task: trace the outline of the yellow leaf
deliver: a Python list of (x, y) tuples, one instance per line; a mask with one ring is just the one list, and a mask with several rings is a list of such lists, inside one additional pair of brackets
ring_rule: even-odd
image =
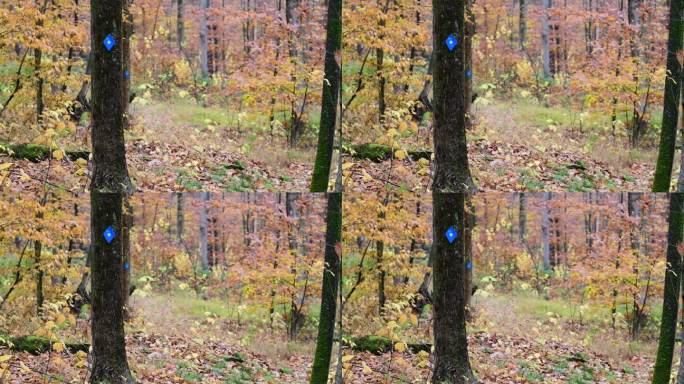
[(8, 169), (14, 164), (12, 163), (6, 163), (8, 162), (0, 164), (0, 171)]
[(0, 357), (0, 362), (5, 362), (9, 360), (14, 356), (10, 355), (3, 355), (1, 356)]
[(53, 344), (53, 350), (59, 353), (63, 352), (65, 348), (64, 344), (60, 342)]
[(354, 163), (352, 162), (344, 162), (342, 166), (343, 171), (344, 170), (347, 170), (354, 166)]
[(373, 180), (372, 176), (371, 175), (367, 173), (365, 169), (362, 169), (362, 180), (365, 182), (369, 182)]
[(408, 152), (404, 149), (400, 149), (395, 152), (395, 157), (400, 160), (403, 160), (407, 158), (408, 156)]
[(57, 324), (63, 324), (66, 320), (65, 316), (62, 313), (58, 313), (55, 319)]
[(396, 351), (401, 352), (407, 351), (406, 350), (407, 348), (407, 344), (404, 342), (397, 342), (394, 347)]
[(344, 355), (342, 358), (342, 362), (345, 363), (351, 361), (354, 357), (354, 355)]
[(58, 161), (63, 159), (65, 154), (63, 150), (56, 150), (54, 151), (53, 152), (53, 157)]
[(86, 360), (88, 354), (86, 352), (82, 351), (78, 351), (76, 354), (77, 359), (82, 360)]
[(362, 364), (363, 366), (363, 370), (361, 371), (365, 374), (370, 374), (374, 371), (364, 362)]
[(77, 164), (80, 166), (87, 166), (88, 161), (82, 158), (78, 158), (76, 161), (76, 165)]

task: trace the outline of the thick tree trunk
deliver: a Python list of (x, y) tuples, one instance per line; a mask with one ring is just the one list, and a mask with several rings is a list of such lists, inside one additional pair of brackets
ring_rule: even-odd
[[(325, 257), (325, 263), (322, 287), (320, 316), (316, 346), (310, 384), (324, 384), (328, 383), (329, 368), (332, 351), (338, 289), (341, 269), (340, 261), (342, 217), (342, 193), (328, 193)], [(336, 0), (328, 0), (332, 3)]]
[(653, 186), (653, 192), (668, 192), (670, 188), (670, 182), (673, 166), (681, 86), (681, 64), (678, 57), (683, 48), (684, 30), (684, 0), (670, 0), (669, 31), (667, 50), (667, 72), (665, 82), (663, 113), (658, 156), (655, 172)]
[(201, 70), (202, 76), (207, 77), (209, 76), (208, 58), (208, 34), (207, 15), (207, 11), (209, 7), (209, 0), (200, 0), (200, 16), (199, 39), (200, 68)]
[(668, 224), (667, 261), (663, 297), (663, 308), (660, 329), (660, 335), (652, 383), (657, 384), (668, 384), (670, 380), (676, 332), (680, 286), (681, 263), (682, 259), (678, 249), (682, 242), (684, 230), (684, 194), (676, 193), (670, 195), (670, 202)]
[(208, 209), (207, 204), (210, 199), (209, 192), (200, 192), (201, 205), (200, 209), (199, 234), (199, 251), (201, 264), (203, 269), (206, 270), (210, 268), (208, 250)]
[[(132, 190), (126, 166), (124, 138), (123, 132), (125, 105), (123, 98), (124, 90), (122, 33), (123, 29), (123, 0), (92, 0), (91, 5), (92, 102), (93, 173), (91, 183), (92, 314), (93, 364), (90, 383), (103, 383), (114, 384), (134, 382), (126, 358), (123, 319), (124, 295), (122, 291), (123, 277), (123, 200), (128, 191)], [(108, 52), (102, 43), (110, 33), (117, 42)], [(103, 234), (110, 225), (116, 234), (110, 243), (106, 242)]]
[(342, 0), (329, 0), (327, 14), (325, 62), (325, 79), (323, 87), (320, 124), (316, 157), (312, 179), (311, 192), (323, 192), (327, 191), (332, 159), (337, 120), (337, 110), (339, 97), (341, 77), (340, 60), (341, 60)]
[[(434, 289), (432, 294), (434, 318), (434, 368), (432, 382), (436, 384), (468, 384), (476, 382), (469, 363), (466, 329), (464, 288), (465, 264), (465, 195), (461, 193), (455, 194), (433, 192), (433, 259)], [(449, 244), (445, 234), (452, 225), (458, 234), (454, 242)]]
[[(463, 0), (448, 1), (444, 0), (434, 0), (433, 5), (433, 74), (434, 88), (433, 107), (434, 117), (433, 138), (435, 150), (435, 171), (432, 190), (440, 192), (468, 192), (476, 190), (468, 166), (466, 134), (466, 115), (467, 107), (464, 93), (466, 89), (464, 36), (466, 27), (464, 18), (465, 4)], [(452, 33), (458, 42), (455, 48), (450, 52), (445, 42)]]

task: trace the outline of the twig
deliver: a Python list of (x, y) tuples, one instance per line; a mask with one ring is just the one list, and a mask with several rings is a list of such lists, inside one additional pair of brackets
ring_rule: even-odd
[(7, 99), (3, 104), (2, 108), (0, 111), (0, 116), (2, 116), (7, 107), (21, 87), (21, 73), (26, 58), (29, 50), (27, 47), (22, 58), (16, 74), (15, 85), (14, 89)]

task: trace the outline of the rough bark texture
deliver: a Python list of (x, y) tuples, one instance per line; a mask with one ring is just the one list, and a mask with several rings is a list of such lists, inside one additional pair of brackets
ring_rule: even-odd
[(519, 38), (520, 48), (523, 49), (525, 48), (526, 38), (527, 27), (526, 14), (527, 7), (526, 0), (519, 0)]
[(542, 248), (543, 266), (545, 270), (551, 269), (550, 253), (551, 255), (550, 236), (550, 210), (549, 203), (552, 197), (551, 192), (544, 192), (544, 206), (542, 214), (542, 224), (541, 233)]
[[(435, 171), (432, 190), (440, 192), (469, 192), (475, 189), (469, 170), (466, 141), (466, 103), (464, 95), (465, 89), (465, 52), (464, 45), (465, 25), (464, 21), (465, 5), (463, 0), (450, 1), (444, 0), (434, 0), (433, 5), (433, 66), (434, 95), (432, 104), (434, 113), (433, 138), (435, 150)], [(450, 51), (444, 42), (451, 33), (457, 38), (458, 43), (453, 51)]]
[[(433, 191), (433, 246), (432, 250), (434, 281), (433, 299), (434, 349), (434, 366), (432, 382), (436, 384), (469, 384), (475, 381), (470, 365), (468, 355), (465, 316), (464, 278), (465, 272), (465, 238), (464, 234), (465, 226), (465, 194), (446, 194)], [(448, 242), (445, 233), (450, 226), (454, 226), (458, 233), (456, 240), (452, 243)]]
[[(134, 382), (127, 363), (124, 333), (124, 295), (122, 291), (123, 277), (123, 267), (122, 206), (124, 193), (101, 193), (94, 190), (91, 193), (91, 245), (93, 254), (92, 265), (92, 313), (93, 367), (91, 373), (91, 384), (121, 384)], [(111, 243), (107, 243), (103, 236), (104, 230), (111, 225), (117, 234)]]
[[(91, 5), (92, 98), (93, 175), (91, 181), (91, 187), (92, 316), (93, 362), (90, 383), (104, 383), (113, 384), (134, 382), (126, 359), (123, 319), (124, 294), (122, 290), (123, 278), (123, 199), (131, 188), (126, 165), (123, 128), (125, 110), (123, 64), (123, 0), (92, 0)], [(117, 232), (111, 243), (107, 243), (102, 235), (109, 225)], [(103, 42), (109, 33), (117, 40), (111, 52), (105, 49)]]
[(682, 242), (684, 226), (684, 194), (675, 193), (670, 195), (670, 202), (668, 222), (667, 265), (665, 278), (663, 302), (663, 309), (660, 330), (660, 335), (652, 383), (657, 384), (669, 384), (670, 378), (676, 333), (679, 294), (680, 286), (681, 256), (677, 248)]
[(325, 77), (323, 87), (321, 113), (317, 150), (312, 179), (311, 192), (323, 192), (327, 191), (333, 152), (333, 147), (335, 132), (341, 77), (340, 60), (342, 26), (342, 0), (328, 0), (326, 32)]
[(668, 192), (670, 188), (670, 182), (673, 166), (679, 103), (681, 87), (681, 64), (677, 57), (683, 46), (684, 20), (684, 0), (672, 0), (670, 3), (668, 44), (667, 49), (667, 70), (665, 84), (663, 111), (658, 157), (655, 171), (653, 188), (653, 192)]
[[(119, 193), (130, 190), (131, 186), (126, 166), (124, 137), (123, 130), (125, 107), (123, 97), (124, 86), (123, 81), (122, 16), (123, 0), (109, 1), (96, 1), (91, 2), (91, 22), (92, 82), (92, 121), (93, 175), (91, 181), (91, 189), (101, 192)], [(103, 44), (105, 38), (110, 32), (116, 40), (116, 44), (111, 51), (107, 51)]]
[(310, 383), (315, 384), (326, 384), (328, 380), (329, 368), (332, 350), (336, 310), (337, 296), (340, 274), (340, 257), (339, 253), (341, 238), (342, 210), (342, 198), (341, 193), (328, 193), (326, 238), (325, 255), (325, 263), (322, 287), (321, 307), (317, 341)]

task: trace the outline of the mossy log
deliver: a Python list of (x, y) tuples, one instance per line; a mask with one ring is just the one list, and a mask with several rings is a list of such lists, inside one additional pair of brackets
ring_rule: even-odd
[[(350, 154), (356, 159), (367, 159), (375, 162), (379, 162), (390, 159), (396, 150), (389, 146), (381, 144), (369, 143), (364, 144), (355, 144), (348, 146), (343, 146), (343, 151), (348, 154)], [(414, 161), (421, 159), (431, 160), (432, 151), (422, 150), (408, 150), (408, 156)]]
[[(38, 355), (50, 351), (53, 347), (53, 342), (43, 337), (28, 335), (30, 336), (10, 337), (0, 336), (0, 346), (8, 347), (12, 350), (18, 352), (27, 352), (34, 355)], [(81, 351), (88, 353), (90, 346), (88, 343), (65, 343), (65, 349), (71, 353), (75, 353)]]
[[(33, 162), (39, 162), (47, 159), (50, 155), (51, 149), (44, 145), (34, 144), (11, 144), (0, 140), (0, 153), (8, 154), (15, 159), (24, 159)], [(74, 161), (80, 158), (83, 159), (88, 160), (90, 152), (86, 150), (65, 150), (66, 157)]]
[[(365, 335), (367, 336), (354, 337), (351, 339), (352, 343), (344, 343), (347, 345), (352, 344), (352, 350), (359, 352), (369, 352), (377, 355), (389, 352), (394, 350), (395, 344), (392, 340), (386, 337), (373, 335)], [(430, 352), (432, 347), (432, 345), (428, 343), (407, 343), (407, 349), (413, 353), (417, 353), (421, 351)]]

